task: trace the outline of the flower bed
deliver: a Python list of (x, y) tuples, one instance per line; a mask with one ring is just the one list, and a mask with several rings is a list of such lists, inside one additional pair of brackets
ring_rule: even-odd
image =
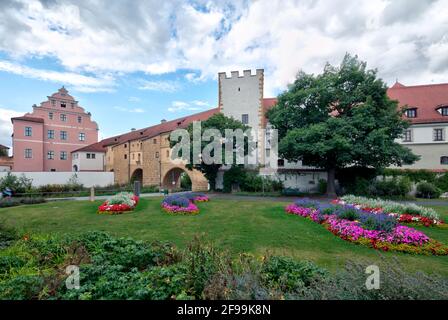
[(304, 200), (300, 200), (295, 203), (289, 205), (284, 209), (287, 213), (301, 216), (323, 225), (331, 232), (342, 239), (374, 248), (386, 251), (394, 251), (432, 255), (448, 255), (448, 247), (430, 238), (422, 232), (409, 227), (400, 225), (395, 217), (379, 212), (373, 214), (351, 205), (321, 205), (313, 201)]
[(436, 226), (444, 224), (435, 211), (430, 208), (426, 208), (413, 204), (403, 204), (391, 201), (376, 199), (372, 199), (349, 195), (333, 201), (332, 204), (347, 205), (351, 205), (364, 211), (374, 214), (387, 214), (396, 218), (399, 223), (409, 223), (418, 224), (426, 226)]
[(120, 214), (134, 210), (137, 205), (139, 201), (139, 197), (131, 193), (121, 192), (112, 197), (104, 202), (103, 204), (98, 207), (98, 214)]
[(206, 195), (201, 193), (186, 192), (184, 193), (179, 193), (168, 196), (164, 198), (161, 204), (163, 210), (168, 213), (173, 214), (181, 214), (194, 215), (199, 213), (199, 207), (194, 203), (199, 202), (208, 202), (209, 198)]

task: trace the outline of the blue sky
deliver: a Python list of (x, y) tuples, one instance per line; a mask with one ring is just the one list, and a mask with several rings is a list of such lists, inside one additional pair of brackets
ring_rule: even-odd
[(158, 123), (162, 119), (172, 119), (215, 107), (218, 99), (217, 72), (261, 68), (265, 69), (265, 97), (271, 97), (286, 89), (299, 70), (311, 73), (320, 73), (327, 62), (338, 64), (346, 52), (357, 55), (368, 63), (368, 67), (378, 69), (379, 75), (390, 85), (397, 79), (406, 85), (448, 82), (448, 27), (446, 20), (447, 0), (261, 0), (257, 1), (239, 0), (210, 1), (206, 0), (173, 0), (164, 2), (153, 0), (128, 1), (90, 0), (0, 0), (0, 143), (10, 145), (11, 126), (10, 118), (32, 110), (31, 106), (43, 101), (63, 84), (99, 124), (101, 138)]

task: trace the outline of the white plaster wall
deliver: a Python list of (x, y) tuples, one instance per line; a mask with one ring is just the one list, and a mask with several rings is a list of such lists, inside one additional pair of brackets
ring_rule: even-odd
[(0, 166), (0, 172), (7, 172), (11, 171), (9, 166)]
[[(69, 180), (75, 173), (73, 172), (14, 172), (13, 174), (17, 176), (21, 176), (23, 174), (28, 178), (32, 179), (33, 186), (39, 186), (49, 184), (66, 184)], [(76, 174), (78, 182), (82, 184), (86, 187), (97, 186), (103, 187), (109, 185), (114, 184), (114, 172), (77, 172)], [(6, 176), (8, 172), (0, 172), (0, 179)]]
[[(80, 171), (104, 171), (105, 159), (105, 154), (100, 152), (77, 152), (77, 159), (74, 159), (74, 157), (75, 153), (72, 154), (72, 167), (77, 164), (79, 172)], [(87, 153), (91, 154), (95, 154), (95, 159), (88, 159), (87, 157)]]
[[(448, 123), (442, 123), (438, 124), (423, 124), (413, 125), (409, 128), (412, 132), (412, 142), (403, 142), (401, 138), (397, 141), (404, 145), (425, 144), (442, 144), (448, 142)], [(433, 130), (437, 128), (444, 129), (444, 137), (445, 141), (433, 141)]]

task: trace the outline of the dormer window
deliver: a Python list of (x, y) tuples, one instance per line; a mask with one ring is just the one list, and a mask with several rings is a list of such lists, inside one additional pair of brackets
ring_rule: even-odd
[(61, 108), (66, 108), (66, 104), (65, 103), (61, 103)]
[(417, 109), (415, 108), (410, 108), (412, 109), (407, 109), (405, 112), (406, 117), (409, 118), (416, 118), (417, 116)]
[(448, 106), (444, 106), (439, 108), (436, 110), (443, 116), (448, 116)]

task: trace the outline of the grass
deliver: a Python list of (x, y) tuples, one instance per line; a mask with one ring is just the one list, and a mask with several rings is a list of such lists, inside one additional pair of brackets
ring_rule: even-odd
[[(213, 199), (208, 203), (200, 203), (201, 214), (194, 216), (175, 216), (162, 212), (160, 208), (160, 198), (143, 198), (133, 213), (113, 216), (96, 214), (96, 210), (100, 202), (76, 201), (64, 201), (0, 209), (0, 220), (26, 233), (44, 233), (53, 234), (80, 233), (88, 231), (105, 231), (116, 236), (127, 236), (137, 239), (150, 240), (164, 240), (173, 242), (183, 248), (195, 235), (200, 234), (212, 241), (218, 246), (234, 253), (248, 252), (260, 256), (267, 254), (285, 255), (301, 259), (309, 259), (331, 270), (343, 266), (348, 259), (366, 261), (370, 263), (381, 263), (381, 257), (394, 257), (409, 271), (421, 270), (430, 273), (439, 273), (448, 276), (448, 257), (422, 256), (387, 252), (382, 254), (372, 249), (355, 245), (337, 238), (321, 226), (303, 218), (285, 214), (283, 210), (286, 203), (263, 200), (252, 201), (248, 200), (235, 200)], [(448, 229), (417, 227), (429, 236), (448, 244)], [(447, 222), (448, 220), (448, 205), (434, 207)]]

